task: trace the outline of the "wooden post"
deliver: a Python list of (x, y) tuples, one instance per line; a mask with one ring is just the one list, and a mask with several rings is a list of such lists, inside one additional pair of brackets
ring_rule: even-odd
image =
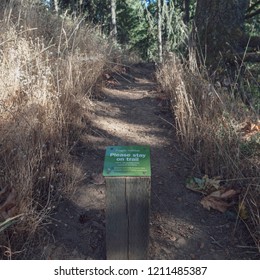
[[(115, 160), (115, 167), (127, 167), (127, 172), (121, 169), (119, 173), (115, 172), (111, 177), (105, 176), (106, 186), (106, 241), (107, 259), (113, 260), (142, 260), (147, 259), (147, 254), (149, 239), (149, 222), (150, 200), (151, 183), (150, 170), (150, 153), (146, 154), (149, 164), (145, 163), (145, 168), (140, 159), (138, 164), (133, 164), (130, 166), (127, 164), (123, 164), (120, 159), (120, 164)], [(136, 151), (141, 146), (131, 146), (129, 147), (119, 147), (122, 151), (122, 148), (129, 149)], [(140, 170), (144, 171), (145, 170), (148, 176), (136, 176)], [(110, 164), (107, 168), (105, 159), (105, 169), (113, 170), (113, 166)], [(117, 176), (123, 174), (134, 174), (135, 176), (119, 176)], [(125, 153), (126, 158), (132, 158), (133, 153), (129, 157), (129, 153)], [(108, 175), (104, 171), (103, 175)], [(119, 153), (113, 153), (117, 155)]]

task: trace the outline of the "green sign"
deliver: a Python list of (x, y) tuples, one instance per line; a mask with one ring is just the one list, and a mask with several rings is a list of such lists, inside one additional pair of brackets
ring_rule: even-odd
[(150, 154), (150, 150), (149, 146), (109, 146), (106, 150), (104, 165), (103, 176), (112, 177), (150, 177), (151, 175)]

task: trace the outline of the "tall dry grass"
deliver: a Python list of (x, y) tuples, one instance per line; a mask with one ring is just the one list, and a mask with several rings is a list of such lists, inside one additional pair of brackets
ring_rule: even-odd
[(74, 184), (80, 179), (70, 155), (70, 149), (86, 127), (89, 120), (88, 116), (89, 98), (96, 83), (102, 72), (106, 59), (106, 41), (100, 38), (95, 30), (87, 25), (82, 18), (70, 18), (66, 16), (57, 16), (52, 14), (36, 1), (9, 1), (9, 5), (2, 2), (0, 16), (0, 162), (0, 255), (5, 258), (13, 258), (18, 251), (17, 255), (25, 257), (27, 250), (26, 240), (31, 237), (48, 222), (48, 218), (59, 199), (73, 189)]
[(164, 63), (157, 71), (157, 79), (163, 91), (168, 93), (171, 103), (171, 107), (174, 114), (177, 134), (184, 149), (189, 152), (195, 164), (196, 170), (202, 174), (211, 177), (219, 177), (226, 186), (230, 186), (241, 190), (241, 199), (238, 206), (238, 212), (243, 216), (243, 220), (246, 224), (259, 250), (260, 250), (260, 175), (259, 157), (260, 151), (259, 132), (250, 134), (245, 137), (245, 122), (252, 123), (257, 123), (257, 118), (254, 113), (249, 110), (238, 100), (233, 98), (227, 88), (218, 83), (215, 85), (202, 75), (198, 70), (192, 71), (174, 55)]

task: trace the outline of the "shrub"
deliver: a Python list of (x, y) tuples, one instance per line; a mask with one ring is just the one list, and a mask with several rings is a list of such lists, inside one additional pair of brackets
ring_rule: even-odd
[[(259, 129), (260, 125), (257, 123), (251, 126), (256, 121), (253, 113), (246, 109), (238, 100), (231, 98), (226, 88), (219, 86), (217, 90), (215, 86), (198, 71), (191, 71), (175, 56), (167, 60), (157, 71), (157, 79), (163, 91), (168, 93), (171, 102), (171, 106), (175, 119), (177, 135), (185, 150), (189, 152), (195, 163), (196, 170), (211, 177), (219, 176), (225, 184), (234, 186), (241, 189), (241, 197), (242, 201), (246, 201), (248, 210), (251, 214), (246, 223), (259, 249), (259, 242), (260, 238), (259, 231), (260, 220), (259, 209), (260, 205), (259, 186), (259, 178), (260, 170), (259, 165)], [(246, 126), (243, 123), (246, 119), (250, 120), (246, 125), (250, 126), (249, 131), (245, 130)]]
[[(96, 31), (79, 18), (72, 19), (65, 16), (59, 16), (53, 15), (35, 1), (26, 1), (16, 2), (10, 1), (9, 6), (1, 11), (0, 37), (0, 143), (0, 223), (8, 226), (0, 234), (0, 244), (3, 252), (9, 259), (13, 257), (12, 252), (19, 249), (26, 253), (29, 246), (23, 247), (26, 239), (34, 235), (44, 224), (48, 223), (48, 217), (60, 198), (72, 190), (75, 183), (81, 178), (80, 172), (76, 172), (76, 168), (70, 155), (70, 151), (73, 145), (79, 138), (89, 121), (88, 113), (89, 99), (98, 78), (101, 74), (106, 60), (106, 42), (98, 36)], [(4, 223), (14, 216), (18, 216), (15, 224)]]

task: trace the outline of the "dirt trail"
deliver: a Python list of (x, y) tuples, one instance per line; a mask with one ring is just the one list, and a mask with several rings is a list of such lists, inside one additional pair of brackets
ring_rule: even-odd
[(233, 235), (236, 220), (236, 216), (230, 212), (223, 214), (213, 211), (206, 211), (199, 203), (201, 196), (185, 188), (185, 181), (192, 172), (192, 164), (179, 148), (173, 125), (173, 118), (167, 103), (157, 92), (157, 86), (153, 78), (153, 65), (146, 64), (133, 66), (126, 73), (116, 74), (98, 99), (93, 101), (94, 110), (91, 119), (92, 126), (91, 134), (87, 134), (75, 154), (86, 174), (86, 178), (76, 191), (72, 199), (63, 201), (53, 218), (54, 223), (50, 228), (52, 236), (39, 257), (45, 259), (105, 259), (105, 188), (102, 178), (98, 175), (102, 172), (105, 149), (107, 145), (149, 145), (151, 149), (152, 177), (152, 192), (151, 203), (149, 259), (246, 259), (255, 258), (256, 254), (245, 242), (249, 240), (243, 225), (237, 226), (235, 235)]

